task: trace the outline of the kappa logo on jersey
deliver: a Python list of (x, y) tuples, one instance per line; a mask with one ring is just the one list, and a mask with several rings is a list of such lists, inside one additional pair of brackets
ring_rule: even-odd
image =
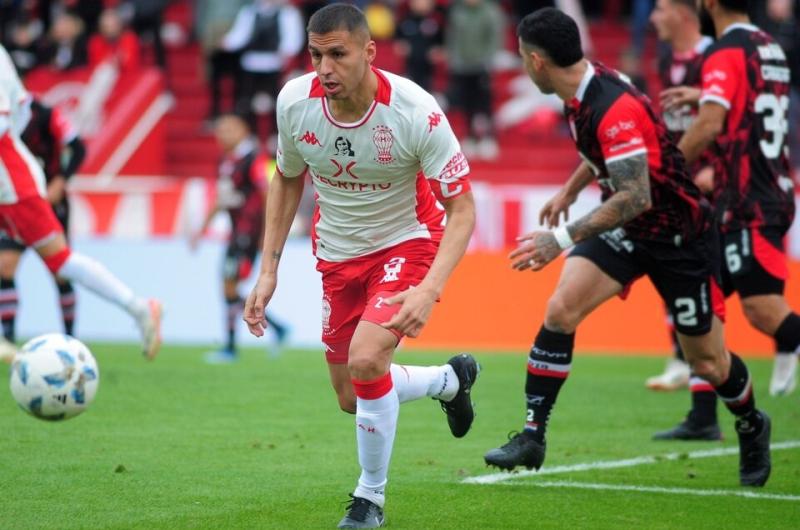
[(407, 260), (403, 257), (394, 257), (389, 260), (384, 266), (385, 275), (379, 283), (385, 283), (397, 281), (399, 280), (398, 274), (399, 274), (401, 270), (403, 265)]
[(390, 127), (383, 125), (379, 125), (374, 128), (373, 141), (377, 149), (377, 156), (375, 160), (379, 163), (384, 165), (392, 163), (394, 160), (391, 151), (394, 141), (394, 136)]
[(428, 117), (429, 133), (436, 127), (440, 124), (443, 116), (441, 113), (436, 112), (432, 112)]
[(317, 145), (322, 147), (321, 143), (316, 136), (316, 134), (307, 130), (304, 135), (299, 138), (298, 142), (304, 142), (310, 145)]

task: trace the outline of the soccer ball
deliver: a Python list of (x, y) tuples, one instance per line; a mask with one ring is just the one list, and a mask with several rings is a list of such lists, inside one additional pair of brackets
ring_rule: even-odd
[(11, 393), (21, 408), (35, 417), (43, 420), (56, 421), (71, 418), (83, 412), (93, 401), (99, 382), (99, 373), (96, 361), (88, 348), (80, 341), (66, 334), (53, 333), (40, 336), (27, 342), (15, 357), (11, 367), (10, 384)]

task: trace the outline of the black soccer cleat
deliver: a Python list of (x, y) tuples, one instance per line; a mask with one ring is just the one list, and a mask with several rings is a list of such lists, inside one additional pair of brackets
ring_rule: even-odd
[(538, 470), (542, 466), (545, 456), (546, 444), (537, 442), (531, 433), (524, 431), (523, 432), (509, 433), (509, 441), (504, 445), (498, 448), (492, 449), (485, 454), (484, 459), (487, 465), (494, 466), (511, 472), (517, 466), (524, 466), (529, 470), (534, 469)]
[(477, 378), (480, 367), (472, 355), (468, 354), (460, 354), (451, 358), (448, 362), (454, 370), (459, 382), (459, 388), (454, 398), (447, 402), (440, 400), (442, 409), (446, 413), (449, 427), (453, 436), (459, 438), (465, 436), (470, 429), (474, 419), (474, 411), (471, 399), (471, 389)]
[(770, 444), (771, 432), (771, 420), (765, 413), (758, 411), (763, 419), (763, 428), (757, 436), (751, 437), (743, 433), (749, 426), (745, 420), (737, 419), (736, 424), (736, 431), (739, 436), (740, 456), (740, 462), (739, 469), (741, 486), (747, 486), (760, 487), (765, 485), (769, 477), (771, 469)]
[(350, 494), (351, 500), (347, 508), (347, 512), (337, 526), (337, 528), (379, 528), (385, 526), (385, 520), (383, 510), (376, 504), (364, 498), (354, 496)]
[(658, 432), (653, 435), (653, 440), (680, 440), (703, 441), (719, 441), (723, 439), (721, 431), (718, 423), (714, 423), (706, 425), (698, 425), (688, 420), (685, 420), (673, 428), (668, 430)]

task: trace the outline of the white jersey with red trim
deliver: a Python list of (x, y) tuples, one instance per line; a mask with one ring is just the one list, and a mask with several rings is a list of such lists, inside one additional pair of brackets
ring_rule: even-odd
[(29, 118), (30, 95), (26, 91), (6, 50), (0, 45), (0, 117), (4, 118), (6, 126), (0, 129), (0, 204), (11, 204), (28, 197), (45, 194), (45, 177), (42, 169), (29, 150), (19, 138)]
[(300, 177), (307, 168), (317, 192), (317, 208), (312, 235), (315, 253), (321, 260), (337, 262), (359, 257), (416, 238), (431, 238), (442, 217), (435, 201), (454, 197), (469, 190), (469, 165), (445, 116), (433, 97), (411, 81), (384, 71), (373, 69), (379, 81), (375, 99), (363, 117), (355, 123), (341, 123), (334, 119), (316, 73), (310, 73), (288, 82), (281, 91), (277, 100), (278, 137), (277, 168), (285, 177)]

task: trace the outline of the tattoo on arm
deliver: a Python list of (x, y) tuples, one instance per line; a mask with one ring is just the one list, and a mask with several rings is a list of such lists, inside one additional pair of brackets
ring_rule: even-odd
[(607, 167), (611, 182), (615, 193), (601, 205), (569, 226), (569, 233), (573, 240), (577, 242), (611, 229), (619, 227), (651, 208), (650, 181), (646, 154), (634, 156), (610, 163)]
[(273, 251), (272, 254), (272, 259), (275, 261), (279, 261), (281, 257), (282, 253), (278, 251)]

